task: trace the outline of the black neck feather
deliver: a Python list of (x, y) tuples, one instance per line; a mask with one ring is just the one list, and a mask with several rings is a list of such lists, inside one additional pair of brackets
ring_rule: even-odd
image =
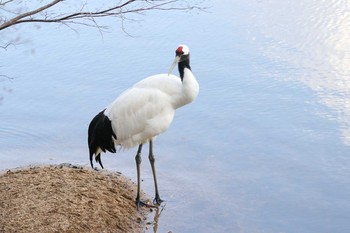
[(184, 69), (187, 68), (191, 70), (190, 63), (189, 59), (185, 59), (187, 60), (184, 60), (178, 63), (178, 67), (180, 75), (181, 81), (183, 81), (184, 75)]

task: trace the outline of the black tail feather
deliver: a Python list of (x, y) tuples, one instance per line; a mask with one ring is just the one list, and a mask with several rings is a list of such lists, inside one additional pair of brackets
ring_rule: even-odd
[(97, 161), (100, 165), (102, 169), (104, 168), (102, 164), (101, 158), (101, 154), (99, 153), (100, 154), (96, 155), (96, 163)]
[(103, 169), (100, 153), (97, 154), (96, 153), (99, 148), (104, 152), (108, 151), (112, 153), (116, 153), (115, 142), (114, 144), (114, 139), (116, 139), (116, 135), (113, 131), (110, 119), (105, 115), (103, 110), (98, 114), (94, 117), (89, 126), (88, 133), (88, 143), (89, 149), (90, 163), (93, 169), (93, 155), (96, 154), (96, 157), (96, 162), (98, 162)]
[(95, 153), (91, 152), (90, 146), (89, 145), (90, 155), (90, 162), (92, 169), (93, 167), (93, 154)]

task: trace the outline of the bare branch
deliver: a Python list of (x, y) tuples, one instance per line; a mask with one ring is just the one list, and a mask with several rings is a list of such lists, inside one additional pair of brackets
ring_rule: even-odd
[(35, 10), (31, 11), (21, 14), (14, 18), (8, 21), (7, 21), (1, 25), (0, 26), (0, 30), (2, 30), (6, 28), (16, 24), (19, 23), (22, 18), (25, 18), (34, 15), (47, 9), (53, 6), (59, 2), (63, 1), (61, 0), (54, 0), (54, 1), (50, 3)]
[[(12, 45), (15, 45), (11, 42), (3, 46), (0, 45), (0, 49), (1, 48), (5, 50), (7, 50), (8, 47)], [(0, 74), (0, 76), (1, 76), (1, 75)]]
[(8, 0), (6, 1), (0, 1), (0, 6), (3, 6), (15, 0)]
[[(111, 5), (101, 4), (99, 9), (91, 10), (88, 6), (89, 0), (85, 0), (74, 10), (70, 12), (66, 10), (73, 8), (65, 6), (58, 9), (58, 13), (54, 13), (51, 9), (64, 3), (68, 4), (75, 1), (57, 0), (45, 0), (50, 2), (49, 3), (33, 10), (28, 10), (23, 13), (18, 13), (19, 9), (23, 10), (25, 8), (20, 8), (15, 4), (16, 0), (0, 0), (0, 10), (8, 14), (0, 14), (0, 32), (5, 29), (10, 28), (18, 24), (35, 23), (58, 23), (66, 26), (74, 31), (78, 31), (72, 25), (80, 25), (90, 27), (97, 28), (102, 36), (107, 27), (98, 23), (100, 18), (113, 17), (119, 18), (121, 24), (121, 28), (127, 35), (132, 36), (125, 30), (125, 20), (133, 20), (125, 15), (139, 14), (143, 14), (149, 11), (156, 10), (178, 10), (186, 11), (195, 9), (202, 10), (204, 9), (195, 5), (186, 4), (184, 0), (120, 0), (115, 3), (110, 3)], [(19, 43), (18, 41), (10, 40), (6, 42), (3, 36), (0, 36), (0, 49), (7, 50), (9, 46), (13, 46)], [(10, 18), (10, 15), (16, 17)]]
[(13, 77), (12, 77), (5, 75), (1, 75), (0, 73), (0, 78), (8, 78), (6, 79), (11, 80), (15, 78)]
[[(14, 79), (15, 79), (17, 78), (6, 75), (0, 74), (0, 83), (6, 81), (6, 80), (12, 83)], [(6, 92), (10, 92), (11, 90), (12, 89), (8, 90), (7, 88), (3, 87), (1, 91)]]
[[(54, 0), (48, 4), (39, 8), (35, 10), (24, 13), (4, 22), (3, 24), (0, 24), (0, 31), (4, 29), (12, 26), (17, 24), (26, 23), (62, 23), (66, 24), (73, 23), (77, 23), (76, 19), (77, 20), (86, 20), (92, 22), (92, 24), (79, 22), (78, 24), (100, 28), (101, 28), (94, 19), (105, 17), (119, 17), (122, 19), (124, 14), (136, 13), (140, 13), (152, 10), (184, 10), (201, 9), (198, 7), (193, 6), (175, 7), (170, 5), (174, 4), (180, 0), (152, 0), (154, 1), (146, 0), (129, 0), (119, 4), (112, 7), (108, 7), (104, 9), (88, 12), (90, 11), (83, 11), (87, 3), (84, 3), (79, 11), (74, 13), (66, 13), (60, 16), (51, 16), (46, 12), (43, 13), (44, 17), (36, 17), (39, 13), (44, 11), (63, 1), (64, 0)], [(125, 8), (130, 5), (134, 4), (136, 6), (133, 8)], [(141, 2), (143, 5), (139, 6)]]

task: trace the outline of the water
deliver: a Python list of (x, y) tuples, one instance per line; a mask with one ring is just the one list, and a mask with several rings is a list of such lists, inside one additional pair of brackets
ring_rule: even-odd
[[(225, 1), (204, 1), (209, 8), (207, 12), (150, 12), (139, 22), (126, 22), (126, 27), (132, 38), (121, 31), (117, 21), (105, 21), (113, 28), (102, 37), (97, 30), (77, 27), (78, 33), (63, 26), (43, 25), (38, 29), (32, 25), (22, 26), (11, 32), (24, 38), (27, 43), (1, 51), (0, 72), (15, 79), (1, 78), (0, 127), (0, 170), (33, 164), (70, 162), (88, 166), (87, 127), (92, 117), (109, 103), (123, 90), (142, 78), (167, 71), (173, 59), (174, 50), (179, 43), (186, 43), (191, 49), (192, 69), (200, 84), (200, 94), (195, 102), (177, 111), (174, 121), (170, 129), (155, 141), (155, 151), (160, 195), (168, 202), (158, 221), (158, 232), (349, 232), (350, 160), (349, 156), (350, 136), (350, 52), (349, 48), (350, 20), (348, 1)], [(106, 169), (121, 171), (136, 181), (135, 149), (114, 155), (108, 154), (102, 158)], [(143, 188), (149, 195), (153, 196), (153, 182), (150, 168), (145, 155), (142, 166)]]

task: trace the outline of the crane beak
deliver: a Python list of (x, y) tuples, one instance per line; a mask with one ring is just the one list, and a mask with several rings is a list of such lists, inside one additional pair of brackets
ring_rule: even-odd
[(180, 60), (180, 56), (176, 56), (168, 72), (168, 77), (170, 75), (175, 67), (179, 62)]

